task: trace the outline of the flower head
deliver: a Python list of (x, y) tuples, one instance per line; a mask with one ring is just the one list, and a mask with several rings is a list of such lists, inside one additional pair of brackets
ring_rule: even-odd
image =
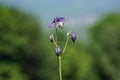
[(51, 24), (50, 23), (48, 27), (50, 28), (53, 27), (59, 28), (63, 28), (64, 24), (64, 22), (68, 20), (69, 19), (65, 19), (65, 17), (58, 17), (60, 18), (57, 17), (55, 18), (54, 18)]
[(75, 42), (76, 40), (76, 36), (74, 32), (71, 32), (70, 36), (72, 41)]
[(54, 41), (54, 35), (52, 34), (51, 33), (50, 38), (51, 43), (55, 42)]
[(55, 47), (55, 52), (57, 56), (60, 56), (60, 47), (58, 46)]

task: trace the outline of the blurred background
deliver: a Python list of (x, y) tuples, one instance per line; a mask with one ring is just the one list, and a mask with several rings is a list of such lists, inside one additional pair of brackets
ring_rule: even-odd
[(64, 16), (70, 19), (65, 23), (64, 31), (60, 31), (59, 39), (61, 48), (62, 49), (65, 42), (65, 37), (66, 33), (70, 30), (76, 32), (77, 36), (77, 40), (74, 45), (70, 39), (65, 53), (66, 55), (62, 61), (62, 66), (63, 80), (120, 80), (120, 0), (0, 0), (0, 80), (59, 80), (58, 73), (57, 58), (54, 52), (54, 45), (50, 43), (49, 36), (52, 31), (54, 31), (53, 28), (48, 28), (48, 24), (52, 21), (54, 17), (59, 17)]

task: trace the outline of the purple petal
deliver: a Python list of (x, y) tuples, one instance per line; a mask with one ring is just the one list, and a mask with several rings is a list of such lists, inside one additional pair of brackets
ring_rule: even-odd
[(53, 19), (52, 23), (55, 23), (55, 19), (56, 21), (55, 17), (54, 20)]
[(60, 18), (56, 17), (57, 22), (61, 22), (65, 20), (65, 17), (58, 17)]
[(62, 19), (62, 22), (66, 22), (68, 19), (69, 18), (66, 18)]
[(60, 17), (59, 20), (60, 21), (64, 20), (66, 18), (64, 17)]
[(50, 28), (54, 26), (55, 24), (56, 23), (52, 23), (48, 25), (48, 28)]

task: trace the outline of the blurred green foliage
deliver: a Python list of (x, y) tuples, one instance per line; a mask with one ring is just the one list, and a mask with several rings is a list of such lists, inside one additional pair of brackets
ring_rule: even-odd
[[(0, 6), (0, 80), (58, 80), (58, 67), (57, 58), (54, 52), (54, 45), (50, 43), (49, 39), (49, 35), (42, 30), (42, 25), (37, 21), (35, 17), (12, 8), (6, 8), (2, 6)], [(66, 80), (119, 80), (120, 78), (120, 42), (119, 44), (120, 38), (119, 36), (120, 32), (120, 15), (118, 14), (112, 14), (108, 15), (102, 20), (98, 23), (97, 24), (90, 28), (90, 32), (92, 41), (88, 47), (87, 48), (83, 47), (83, 46), (79, 40), (74, 44), (73, 42), (69, 40), (69, 43), (65, 53), (65, 55), (62, 60), (62, 67), (63, 79)], [(66, 34), (64, 31), (60, 31), (60, 34), (58, 34), (59, 38), (58, 38), (61, 49), (63, 49), (63, 47), (65, 42)]]
[(94, 53), (95, 61), (95, 67), (98, 75), (101, 80), (120, 80), (120, 14), (116, 14), (112, 13), (112, 14), (107, 15), (103, 20), (92, 27), (90, 30), (92, 37), (93, 43), (92, 41), (91, 47), (92, 45), (92, 52)]
[[(21, 12), (15, 9), (7, 8), (3, 8), (5, 7), (0, 6), (0, 80), (36, 80), (41, 79), (45, 80), (43, 74), (38, 72), (43, 66), (42, 67), (44, 57), (42, 56), (45, 56), (46, 51), (44, 50), (45, 48), (43, 41), (44, 41), (42, 33), (42, 31), (40, 28), (40, 26), (34, 17), (31, 17), (31, 16)], [(40, 75), (42, 76), (39, 76)]]

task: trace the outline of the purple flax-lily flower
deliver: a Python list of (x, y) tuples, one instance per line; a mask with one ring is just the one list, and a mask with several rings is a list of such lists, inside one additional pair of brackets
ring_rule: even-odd
[(76, 36), (74, 32), (71, 32), (70, 35), (72, 41), (75, 42), (76, 40)]
[(56, 46), (55, 49), (56, 56), (60, 56), (60, 47), (58, 46)]
[(63, 28), (64, 22), (68, 20), (69, 19), (67, 19), (64, 17), (58, 17), (60, 18), (57, 17), (55, 18), (54, 19), (51, 24), (50, 23), (48, 27), (50, 28), (53, 27), (59, 28)]

